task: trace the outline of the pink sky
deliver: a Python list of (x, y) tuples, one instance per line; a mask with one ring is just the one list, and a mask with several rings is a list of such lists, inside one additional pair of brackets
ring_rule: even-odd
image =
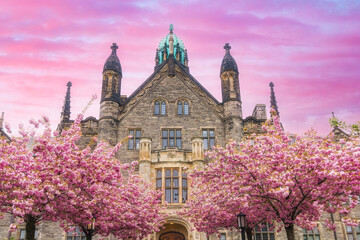
[[(14, 129), (20, 123), (46, 114), (50, 119), (54, 129), (58, 124), (68, 81), (72, 81), (71, 106), (72, 118), (84, 108), (94, 93), (100, 96), (103, 64), (111, 52), (110, 46), (114, 41), (119, 45), (118, 54), (123, 69), (122, 95), (129, 95), (153, 73), (155, 52), (161, 39), (166, 36), (170, 24), (174, 24), (174, 33), (182, 39), (188, 51), (190, 73), (221, 102), (221, 91), (219, 73), (224, 51), (223, 46), (227, 41), (232, 46), (231, 53), (237, 62), (240, 74), (240, 86), (244, 117), (251, 115), (256, 103), (265, 103), (269, 112), (269, 82), (273, 81), (282, 122), (286, 130), (293, 133), (301, 133), (310, 128), (316, 128), (323, 136), (330, 132), (328, 121), (333, 111), (338, 118), (350, 123), (360, 120), (360, 2), (356, 0), (296, 0), (240, 1), (226, 0), (220, 1), (190, 0), (184, 1), (78, 0), (64, 0), (4, 1), (0, 1), (0, 112), (5, 112), (5, 119)], [(99, 100), (90, 107), (86, 115), (99, 117)]]

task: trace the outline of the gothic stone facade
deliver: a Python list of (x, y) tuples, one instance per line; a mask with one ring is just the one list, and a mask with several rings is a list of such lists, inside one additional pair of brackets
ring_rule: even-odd
[[(102, 90), (99, 119), (89, 117), (83, 121), (83, 137), (79, 144), (85, 146), (89, 143), (92, 137), (96, 135), (113, 145), (130, 135), (134, 136), (120, 150), (117, 155), (120, 160), (124, 162), (139, 161), (139, 175), (152, 184), (152, 188), (163, 189), (165, 193), (161, 200), (169, 202), (166, 209), (167, 221), (164, 227), (160, 232), (149, 235), (148, 239), (170, 239), (203, 240), (207, 239), (204, 233), (197, 232), (189, 221), (176, 213), (183, 206), (191, 192), (191, 186), (187, 179), (187, 171), (206, 164), (203, 152), (215, 145), (224, 146), (229, 139), (240, 140), (245, 136), (253, 133), (261, 134), (261, 125), (266, 119), (266, 113), (265, 104), (259, 104), (255, 106), (252, 116), (243, 119), (240, 91), (238, 66), (230, 53), (230, 44), (225, 44), (225, 54), (220, 69), (220, 78), (222, 90), (222, 103), (215, 99), (189, 72), (187, 52), (182, 41), (174, 34), (171, 26), (170, 32), (160, 43), (156, 53), (154, 73), (129, 97), (121, 95), (122, 68), (116, 52), (118, 47), (113, 43), (111, 54), (105, 63), (103, 71)], [(55, 223), (46, 222), (39, 225), (38, 240), (59, 240), (72, 239)], [(69, 83), (61, 116), (60, 129), (71, 123), (70, 116), (70, 91), (71, 83)], [(258, 229), (256, 240), (274, 239), (279, 240), (286, 239), (285, 232), (271, 232), (266, 229)], [(325, 230), (319, 222), (319, 232), (308, 233), (308, 239), (334, 239), (334, 233)], [(346, 228), (338, 221), (340, 216), (334, 215), (338, 226), (337, 239), (347, 239)], [(11, 217), (7, 215), (1, 222), (1, 239), (8, 238), (7, 228)], [(240, 239), (238, 232), (223, 230), (220, 235), (221, 239)], [(277, 109), (273, 87), (271, 83), (271, 105)], [(303, 239), (303, 231), (298, 228), (297, 235), (298, 239)], [(17, 240), (20, 236), (20, 231), (12, 235)], [(219, 239), (218, 235), (213, 235), (210, 239)], [(358, 216), (360, 212), (357, 210), (353, 213)], [(330, 216), (323, 216), (324, 219)]]

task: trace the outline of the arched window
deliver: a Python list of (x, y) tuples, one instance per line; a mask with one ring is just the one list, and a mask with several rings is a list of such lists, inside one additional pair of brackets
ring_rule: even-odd
[(184, 115), (189, 115), (189, 105), (187, 101), (185, 101), (184, 104)]
[(177, 106), (177, 115), (189, 115), (189, 105), (188, 101), (178, 101)]
[(166, 115), (166, 104), (163, 100), (163, 102), (161, 102), (161, 115)]
[(177, 107), (177, 113), (178, 115), (182, 115), (183, 111), (183, 108), (182, 103), (183, 102), (179, 101)]
[(160, 106), (159, 101), (156, 101), (155, 104), (154, 113), (155, 115), (159, 115), (160, 111)]

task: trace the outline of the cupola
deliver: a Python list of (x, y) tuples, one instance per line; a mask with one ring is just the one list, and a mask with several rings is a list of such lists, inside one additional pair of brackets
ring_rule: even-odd
[(173, 33), (174, 29), (172, 24), (170, 24), (169, 32), (160, 42), (157, 50), (156, 51), (156, 66), (161, 64), (166, 61), (169, 57), (171, 55), (173, 55), (176, 60), (186, 67), (188, 66), (188, 63), (187, 52), (184, 45), (183, 41)]

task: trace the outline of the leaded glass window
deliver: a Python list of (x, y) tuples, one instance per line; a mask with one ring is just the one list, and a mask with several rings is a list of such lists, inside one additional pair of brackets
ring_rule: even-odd
[(140, 145), (141, 131), (140, 129), (129, 129), (129, 136), (131, 136), (132, 137), (128, 139), (128, 149), (136, 149), (136, 150), (140, 149)]
[(212, 149), (213, 146), (215, 146), (215, 136), (214, 129), (204, 129), (202, 130), (203, 146), (204, 150), (208, 150)]
[(189, 115), (189, 103), (186, 101), (178, 101), (177, 106), (177, 114), (180, 115)]
[(86, 240), (86, 236), (83, 232), (79, 227), (76, 227), (73, 231), (67, 232), (67, 236), (66, 240)]
[(163, 129), (162, 132), (162, 149), (166, 149), (166, 147), (175, 147), (175, 145), (178, 149), (182, 149), (181, 129)]
[(360, 225), (356, 226), (358, 227), (346, 226), (346, 229), (348, 240), (360, 240)]
[(169, 203), (180, 203), (180, 198), (182, 199), (182, 203), (186, 203), (188, 196), (188, 188), (187, 175), (186, 173), (182, 173), (180, 174), (179, 168), (175, 168), (171, 169), (167, 169), (163, 170), (160, 169), (156, 170), (156, 188), (158, 189), (162, 189), (162, 185), (163, 181), (165, 183), (163, 189), (165, 189), (165, 195), (164, 200)]
[(189, 115), (189, 106), (188, 102), (185, 101), (184, 104), (184, 115)]
[(318, 229), (317, 228), (313, 228), (315, 229), (309, 230), (303, 229), (303, 240), (318, 240), (322, 239), (320, 237), (320, 233)]
[(160, 105), (159, 101), (156, 101), (155, 104), (154, 109), (154, 113), (155, 115), (159, 115), (160, 113)]
[(166, 103), (165, 102), (161, 102), (161, 115), (166, 115)]
[(275, 240), (275, 234), (273, 230), (270, 230), (272, 224), (264, 223), (255, 227), (254, 231), (255, 239), (256, 240)]
[(188, 196), (188, 186), (187, 177), (187, 173), (182, 173), (182, 201), (184, 204), (187, 200)]
[(182, 115), (183, 113), (183, 105), (181, 101), (179, 101), (177, 107), (177, 113), (178, 115)]

